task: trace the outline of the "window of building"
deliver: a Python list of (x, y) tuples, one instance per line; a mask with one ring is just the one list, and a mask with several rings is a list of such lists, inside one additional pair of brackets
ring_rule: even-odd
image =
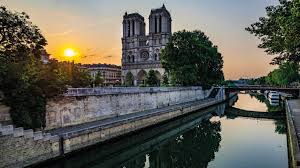
[(158, 59), (158, 55), (156, 54), (154, 54), (154, 60), (157, 61)]
[(162, 32), (162, 16), (159, 16), (159, 32)]
[(135, 21), (133, 19), (132, 24), (132, 28), (133, 32), (132, 34), (134, 37), (135, 33)]
[(127, 24), (127, 32), (128, 30), (127, 34), (129, 38), (130, 36), (130, 21), (128, 19)]
[(157, 17), (155, 15), (155, 33), (157, 33)]
[(127, 61), (129, 64), (131, 61), (131, 57), (129, 55)]

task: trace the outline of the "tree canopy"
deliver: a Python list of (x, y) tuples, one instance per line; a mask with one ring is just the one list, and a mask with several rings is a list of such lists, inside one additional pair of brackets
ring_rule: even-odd
[(157, 76), (156, 75), (154, 70), (150, 70), (148, 74), (147, 75), (145, 82), (146, 85), (149, 86), (159, 86), (160, 82)]
[(103, 85), (104, 81), (104, 79), (102, 77), (100, 72), (97, 72), (97, 73), (94, 80), (93, 81), (93, 82), (95, 86), (99, 86)]
[(37, 26), (33, 25), (29, 18), (29, 16), (24, 13), (12, 12), (2, 6), (0, 8), (0, 91), (2, 91), (4, 95), (4, 102), (11, 107), (10, 111), (10, 115), (14, 124), (26, 128), (41, 128), (45, 126), (45, 116), (47, 99), (60, 95), (66, 91), (68, 85), (74, 87), (85, 87), (90, 86), (91, 82), (89, 73), (74, 63), (66, 62), (59, 62), (55, 60), (50, 60), (48, 64), (41, 63), (41, 54), (45, 51), (44, 47), (47, 43)]
[(218, 49), (209, 39), (203, 32), (197, 30), (195, 31), (188, 31), (185, 30), (174, 33), (171, 38), (170, 41), (162, 51), (161, 56), (161, 61), (163, 66), (166, 70), (169, 75), (170, 81), (173, 85), (189, 86), (194, 85), (209, 85), (221, 83), (224, 79), (223, 71), (222, 70), (223, 66), (223, 62), (222, 55), (218, 51)]
[(299, 80), (299, 72), (298, 74), (299, 69), (299, 65), (295, 63), (283, 63), (283, 64), (278, 67), (280, 68), (273, 70), (275, 71), (270, 72), (266, 78), (266, 83), (270, 85), (282, 86), (286, 86), (293, 82), (298, 82)]
[(267, 16), (259, 18), (259, 21), (246, 28), (246, 30), (258, 37), (263, 42), (257, 47), (265, 49), (266, 52), (271, 55), (280, 54), (272, 60), (271, 64), (280, 64), (287, 61), (300, 62), (300, 0), (280, 0), (279, 5), (275, 6), (270, 6), (266, 8), (266, 14)]

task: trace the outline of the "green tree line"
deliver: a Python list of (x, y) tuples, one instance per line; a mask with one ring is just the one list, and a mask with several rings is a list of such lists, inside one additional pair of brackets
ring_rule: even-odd
[(282, 86), (286, 86), (299, 81), (299, 72), (300, 50), (300, 0), (279, 0), (279, 4), (274, 6), (270, 6), (266, 7), (266, 17), (260, 17), (258, 22), (251, 24), (251, 26), (246, 28), (246, 30), (260, 39), (262, 43), (257, 47), (264, 49), (270, 55), (276, 55), (270, 64), (279, 65), (279, 67), (264, 77), (258, 78), (253, 81), (256, 84), (264, 84)]

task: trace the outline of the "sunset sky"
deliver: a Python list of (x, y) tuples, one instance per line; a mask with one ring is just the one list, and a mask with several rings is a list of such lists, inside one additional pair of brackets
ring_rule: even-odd
[(83, 63), (102, 63), (121, 64), (121, 47), (122, 25), (122, 17), (125, 12), (138, 12), (145, 17), (146, 23), (146, 30), (148, 33), (148, 18), (151, 9), (161, 7), (163, 2), (172, 15), (172, 20), (173, 32), (184, 29), (189, 30), (199, 29), (205, 32), (218, 47), (224, 58), (224, 71), (226, 79), (237, 79), (241, 77), (256, 77), (264, 75), (276, 67), (269, 65), (269, 63), (273, 57), (266, 55), (262, 49), (258, 49), (259, 40), (252, 35), (245, 31), (245, 27), (258, 20), (259, 16), (265, 16), (265, 6), (276, 4), (277, 0), (149, 0), (145, 1), (137, 0), (0, 0), (0, 4), (5, 6), (14, 11), (24, 11), (30, 16), (33, 23), (39, 27), (48, 41), (47, 51), (54, 57), (60, 59), (66, 48), (72, 48), (82, 55), (86, 56), (79, 61)]

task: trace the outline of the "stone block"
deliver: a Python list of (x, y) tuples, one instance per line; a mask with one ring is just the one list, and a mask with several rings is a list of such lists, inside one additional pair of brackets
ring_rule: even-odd
[(23, 131), (25, 139), (26, 138), (32, 138), (33, 136), (33, 130), (31, 129), (27, 130), (25, 130)]
[(33, 135), (34, 139), (35, 140), (39, 140), (43, 139), (43, 135), (42, 131), (37, 131), (36, 133), (35, 131)]
[(46, 141), (50, 140), (50, 139), (52, 135), (50, 133), (46, 133), (44, 136), (44, 141)]
[(1, 133), (2, 131), (2, 135), (8, 135), (13, 134), (14, 129), (13, 126), (14, 125), (9, 125), (5, 126), (2, 126)]
[(13, 132), (13, 136), (16, 137), (20, 137), (24, 135), (24, 131), (23, 127), (18, 127), (20, 128), (15, 128)]
[(52, 136), (49, 138), (50, 142), (59, 142), (60, 137), (57, 135), (53, 135), (55, 136)]

